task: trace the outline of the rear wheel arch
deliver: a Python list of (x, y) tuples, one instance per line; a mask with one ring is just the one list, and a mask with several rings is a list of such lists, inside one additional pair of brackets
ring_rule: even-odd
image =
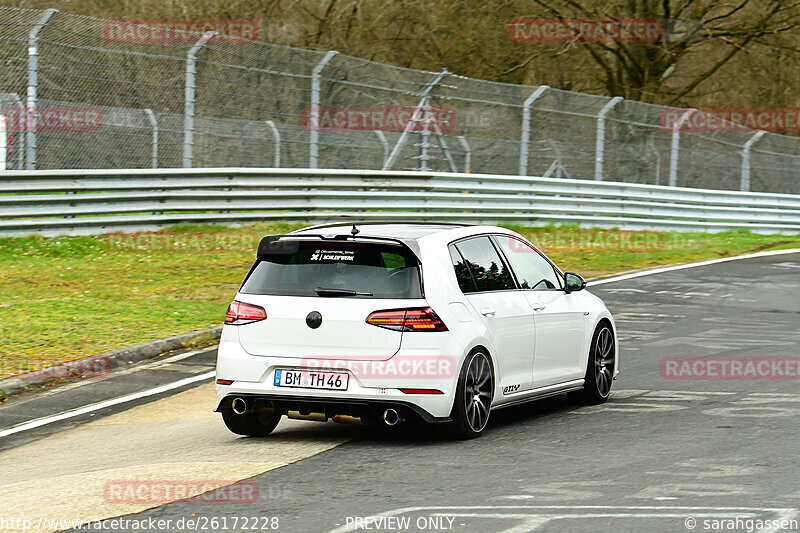
[[(473, 346), (469, 349), (465, 351), (463, 356), (458, 362), (456, 369), (455, 368), (456, 373), (453, 377), (454, 394), (453, 395), (453, 402), (455, 402), (455, 393), (462, 375), (466, 361), (476, 353), (481, 352), (487, 356), (492, 366), (492, 371), (493, 389), (496, 393), (496, 385), (498, 381), (498, 377), (500, 372), (497, 361), (493, 356), (491, 351), (486, 347), (485, 343), (480, 343)], [(450, 405), (452, 410), (454, 403)]]
[(493, 375), (493, 385), (495, 385), (498, 379), (499, 371), (498, 363), (493, 356), (491, 351), (483, 344), (477, 344), (466, 352), (459, 365), (459, 375), (456, 377), (461, 377), (460, 374), (466, 360), (479, 351), (485, 354), (488, 358), (492, 365)]

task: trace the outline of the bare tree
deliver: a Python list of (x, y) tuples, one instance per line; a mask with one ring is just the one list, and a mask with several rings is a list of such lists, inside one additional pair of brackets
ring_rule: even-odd
[(781, 0), (632, 0), (610, 3), (587, 0), (533, 0), (552, 17), (560, 19), (655, 19), (663, 21), (663, 35), (659, 40), (634, 42), (613, 38), (608, 41), (582, 42), (576, 47), (573, 42), (562, 46), (583, 49), (602, 70), (607, 94), (639, 100), (672, 104), (681, 102), (717, 73), (736, 56), (760, 40), (763, 44), (768, 42), (768, 38), (795, 28), (800, 20), (797, 3)]

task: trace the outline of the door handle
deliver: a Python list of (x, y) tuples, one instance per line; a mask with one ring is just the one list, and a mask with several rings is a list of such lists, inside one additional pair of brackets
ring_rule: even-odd
[(496, 310), (493, 308), (482, 308), (480, 311), (482, 315), (487, 316), (493, 316), (496, 314)]
[(544, 310), (546, 306), (538, 304), (534, 305), (532, 304), (531, 306), (532, 310), (536, 311), (540, 311)]

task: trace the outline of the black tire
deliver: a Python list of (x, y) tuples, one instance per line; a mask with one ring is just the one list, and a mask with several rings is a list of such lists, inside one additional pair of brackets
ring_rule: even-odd
[(452, 422), (448, 428), (451, 436), (458, 439), (468, 439), (478, 437), (484, 430), (488, 422), (494, 390), (494, 377), (491, 359), (483, 349), (472, 351), (465, 360), (459, 378), (453, 408), (450, 415)]
[(579, 403), (593, 405), (601, 404), (606, 402), (610, 394), (613, 382), (616, 349), (613, 330), (608, 322), (601, 322), (597, 327), (593, 335), (590, 347), (587, 368), (584, 380), (584, 389), (567, 393), (570, 399)]
[(263, 437), (269, 435), (275, 428), (280, 420), (280, 416), (272, 409), (264, 409), (257, 411), (250, 411), (240, 415), (234, 413), (232, 409), (223, 409), (222, 414), (223, 420), (228, 429), (235, 434), (256, 437)]

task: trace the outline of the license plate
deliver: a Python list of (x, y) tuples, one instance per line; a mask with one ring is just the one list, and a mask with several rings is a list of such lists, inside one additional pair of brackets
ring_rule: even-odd
[(311, 370), (279, 369), (275, 371), (274, 386), (286, 387), (334, 390), (348, 390), (349, 374), (344, 372), (330, 372)]

